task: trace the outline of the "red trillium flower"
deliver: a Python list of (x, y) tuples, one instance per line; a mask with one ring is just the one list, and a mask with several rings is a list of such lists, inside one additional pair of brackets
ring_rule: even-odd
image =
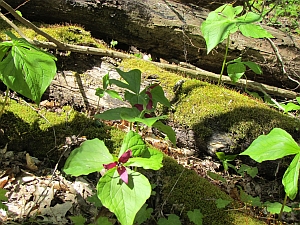
[[(145, 93), (148, 95), (149, 99), (149, 101), (146, 107), (147, 110), (151, 110), (153, 106), (152, 96), (151, 91), (152, 89), (159, 85), (160, 84), (152, 84), (154, 85), (150, 85), (147, 89)], [(143, 105), (141, 104), (135, 104), (134, 107), (136, 107), (139, 111), (143, 111)], [(145, 116), (146, 118), (150, 118), (152, 117), (151, 115), (146, 113)]]
[(118, 161), (113, 162), (108, 164), (103, 164), (104, 168), (108, 170), (113, 168), (116, 167), (117, 167), (117, 171), (120, 176), (121, 179), (127, 184), (128, 184), (128, 174), (126, 169), (127, 168), (123, 166), (123, 163), (126, 163), (132, 155), (132, 151), (130, 149), (128, 150), (122, 154), (118, 160)]

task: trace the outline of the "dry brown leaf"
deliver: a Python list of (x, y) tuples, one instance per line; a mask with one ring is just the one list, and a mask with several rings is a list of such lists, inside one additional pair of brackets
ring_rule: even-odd
[(33, 171), (37, 171), (38, 169), (38, 168), (35, 164), (33, 160), (29, 154), (27, 152), (26, 154), (26, 158), (27, 168)]

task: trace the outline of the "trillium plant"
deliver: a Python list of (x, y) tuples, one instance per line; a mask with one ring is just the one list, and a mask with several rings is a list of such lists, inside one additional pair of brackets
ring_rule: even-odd
[(86, 175), (95, 172), (105, 171), (104, 175), (99, 180), (97, 186), (97, 195), (103, 205), (116, 215), (117, 218), (122, 225), (131, 225), (134, 223), (136, 214), (142, 207), (151, 194), (151, 186), (148, 179), (142, 174), (137, 171), (137, 166), (146, 169), (159, 170), (162, 166), (163, 154), (158, 150), (146, 146), (141, 136), (133, 131), (130, 131), (124, 138), (118, 157), (111, 154), (102, 140), (96, 139), (85, 141), (80, 147), (73, 150), (66, 162), (64, 168), (64, 172), (73, 176)]
[[(124, 102), (128, 102), (132, 107), (120, 107), (112, 109), (107, 110), (102, 113), (95, 115), (95, 119), (112, 120), (124, 120), (129, 121), (132, 125), (133, 123), (140, 124), (144, 124), (149, 127), (154, 127), (166, 135), (173, 144), (176, 145), (176, 134), (170, 126), (164, 124), (161, 120), (167, 118), (167, 115), (156, 116), (155, 114), (157, 107), (158, 103), (166, 107), (170, 107), (171, 105), (169, 101), (165, 96), (162, 87), (157, 83), (151, 84), (147, 86), (141, 91), (141, 71), (137, 69), (132, 70), (125, 72), (117, 68), (117, 71), (121, 77), (123, 81), (118, 80), (109, 78), (109, 74), (106, 74), (103, 78), (103, 88), (99, 88), (96, 90), (96, 94), (100, 99), (106, 93), (112, 97), (123, 100)], [(112, 85), (115, 85), (121, 88), (125, 89), (124, 94), (124, 99), (116, 92), (107, 88)]]

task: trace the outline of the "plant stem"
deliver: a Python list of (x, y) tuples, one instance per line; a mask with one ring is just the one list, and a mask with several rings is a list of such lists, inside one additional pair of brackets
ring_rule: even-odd
[(221, 84), (222, 76), (225, 68), (228, 52), (230, 40), (230, 34), (227, 39), (226, 46), (226, 48), (223, 62), (221, 72), (219, 77), (218, 84), (219, 85)]
[(1, 107), (0, 115), (0, 119), (1, 117), (4, 112), (4, 110), (8, 100), (9, 89), (8, 87), (5, 93), (5, 97), (2, 108)]
[(286, 193), (284, 199), (279, 215), (279, 219), (280, 223), (282, 220), (282, 216), (284, 208), (286, 204), (287, 199), (287, 195)]

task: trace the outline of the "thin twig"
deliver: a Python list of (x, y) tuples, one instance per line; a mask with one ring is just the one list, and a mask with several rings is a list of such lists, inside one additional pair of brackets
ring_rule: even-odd
[(28, 39), (22, 31), (12, 22), (3, 14), (0, 12), (0, 18), (2, 19), (8, 24), (15, 30), (16, 30), (19, 35), (23, 38), (27, 40), (28, 40)]
[(13, 8), (4, 1), (2, 0), (0, 0), (0, 6), (1, 6), (11, 13), (15, 18), (25, 25), (32, 29), (37, 33), (43, 36), (55, 44), (60, 47), (64, 46), (64, 44), (51, 36), (37, 27), (29, 21), (21, 16), (17, 13), (15, 12)]
[(278, 61), (279, 61), (280, 65), (281, 65), (282, 73), (289, 78), (289, 79), (298, 84), (296, 88), (291, 89), (291, 90), (295, 90), (299, 88), (300, 84), (300, 82), (292, 78), (287, 74), (283, 60), (276, 45), (275, 44), (270, 38), (267, 38), (267, 39), (271, 45), (276, 56)]

